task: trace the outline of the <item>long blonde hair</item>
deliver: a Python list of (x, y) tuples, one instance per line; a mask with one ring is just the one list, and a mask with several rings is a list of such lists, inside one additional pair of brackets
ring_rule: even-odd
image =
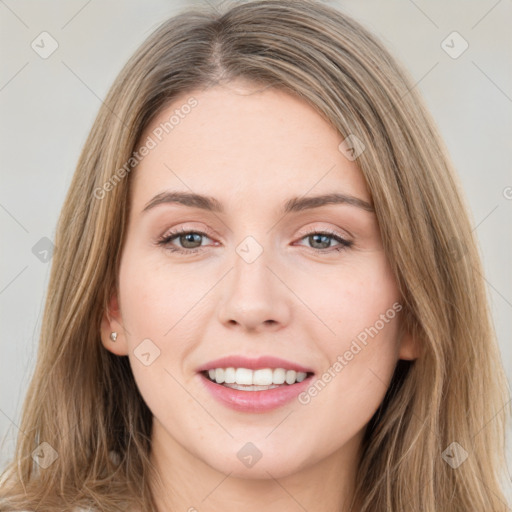
[[(155, 115), (182, 93), (241, 77), (265, 86), (281, 88), (306, 100), (345, 137), (356, 136), (366, 147), (357, 160), (372, 195), (384, 245), (403, 297), (405, 325), (421, 342), (422, 356), (412, 363), (400, 362), (385, 400), (368, 425), (356, 482), (361, 512), (442, 511), (507, 511), (500, 475), (505, 468), (505, 427), (509, 412), (507, 385), (489, 313), (478, 250), (447, 152), (411, 80), (374, 36), (346, 15), (322, 3), (305, 0), (262, 0), (235, 4), (221, 13), (196, 7), (164, 22), (129, 60), (111, 88), (85, 143), (59, 221), (36, 366), (25, 401), (14, 459), (2, 475), (0, 509), (59, 511), (77, 506), (95, 506), (104, 511), (125, 510), (128, 506), (150, 511), (156, 510), (148, 482), (157, 476), (148, 459), (152, 417), (136, 386), (127, 357), (118, 357), (105, 350), (100, 341), (100, 320), (115, 287), (129, 206), (130, 172), (119, 173), (129, 160), (145, 128)], [(33, 451), (46, 442), (58, 456), (45, 470), (34, 462)], [(467, 452), (467, 459), (456, 467), (446, 461), (446, 448)]]

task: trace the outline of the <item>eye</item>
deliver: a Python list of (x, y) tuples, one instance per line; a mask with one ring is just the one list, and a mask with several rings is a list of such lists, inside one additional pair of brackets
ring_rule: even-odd
[[(164, 247), (169, 251), (181, 254), (193, 254), (202, 251), (202, 238), (209, 238), (207, 233), (200, 231), (182, 228), (167, 233), (158, 240), (157, 244)], [(324, 253), (339, 252), (352, 246), (352, 242), (345, 239), (336, 232), (322, 231), (313, 231), (303, 236), (300, 240), (306, 239), (311, 244), (310, 248), (319, 253)], [(332, 240), (338, 243), (338, 246), (332, 247)], [(177, 246), (172, 242), (179, 241), (180, 246)]]
[[(318, 252), (327, 253), (334, 251), (339, 252), (352, 246), (353, 242), (345, 239), (335, 232), (323, 231), (315, 231), (307, 234), (300, 239), (302, 240), (306, 239), (311, 244), (311, 248)], [(331, 247), (332, 240), (336, 241), (340, 245), (333, 247)], [(329, 251), (325, 250), (327, 249), (332, 249)]]
[[(182, 228), (167, 233), (157, 241), (157, 244), (163, 246), (172, 252), (183, 253), (195, 253), (201, 250), (202, 237), (208, 237), (207, 233), (201, 231), (189, 230)], [(172, 241), (176, 239), (180, 241), (181, 247), (173, 246)]]

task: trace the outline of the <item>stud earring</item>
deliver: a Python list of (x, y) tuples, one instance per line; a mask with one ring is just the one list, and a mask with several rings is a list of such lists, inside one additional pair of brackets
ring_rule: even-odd
[(110, 339), (114, 342), (116, 341), (117, 337), (117, 332), (111, 332), (110, 337)]

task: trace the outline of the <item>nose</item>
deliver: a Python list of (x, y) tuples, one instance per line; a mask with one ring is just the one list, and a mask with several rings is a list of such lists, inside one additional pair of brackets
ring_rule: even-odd
[(271, 263), (268, 252), (264, 251), (258, 258), (250, 263), (237, 255), (234, 260), (234, 267), (224, 281), (224, 287), (218, 311), (218, 320), (228, 328), (254, 332), (265, 331), (277, 331), (289, 323), (292, 312), (291, 294), (278, 270), (278, 266)]

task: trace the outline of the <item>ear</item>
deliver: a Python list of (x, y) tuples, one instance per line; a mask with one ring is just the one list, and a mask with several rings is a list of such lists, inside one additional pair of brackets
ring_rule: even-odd
[(408, 331), (403, 330), (399, 348), (399, 359), (404, 360), (414, 360), (420, 357), (420, 353), (421, 353), (419, 340), (415, 337)]
[[(128, 348), (126, 336), (126, 330), (123, 325), (117, 294), (114, 290), (106, 309), (103, 314), (100, 331), (101, 331), (101, 340), (104, 347), (111, 352), (120, 356), (128, 354)], [(114, 342), (111, 338), (111, 334), (114, 332), (118, 334)]]

